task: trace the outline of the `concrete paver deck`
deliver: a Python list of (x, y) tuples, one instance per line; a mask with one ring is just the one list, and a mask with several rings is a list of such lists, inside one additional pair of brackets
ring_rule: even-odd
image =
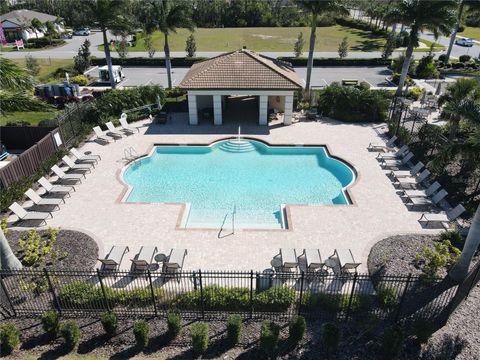
[[(374, 243), (391, 234), (436, 231), (422, 228), (418, 221), (421, 213), (407, 210), (388, 177), (375, 158), (377, 154), (366, 150), (370, 142), (381, 142), (374, 124), (350, 124), (327, 120), (319, 122), (301, 122), (288, 126), (276, 124), (267, 128), (254, 125), (242, 125), (242, 134), (274, 144), (327, 144), (332, 155), (345, 159), (358, 171), (358, 180), (349, 190), (355, 205), (321, 206), (290, 206), (292, 230), (236, 230), (234, 235), (218, 238), (218, 230), (177, 229), (177, 223), (182, 206), (169, 204), (132, 204), (119, 202), (125, 188), (119, 178), (119, 172), (125, 166), (124, 149), (132, 147), (140, 154), (147, 153), (153, 144), (192, 143), (201, 144), (236, 135), (239, 124), (187, 126), (187, 114), (179, 114), (174, 120), (170, 119), (166, 125), (149, 125), (144, 122), (134, 124), (141, 127), (140, 132), (103, 146), (90, 140), (80, 149), (101, 155), (102, 159), (85, 181), (76, 187), (77, 191), (72, 194), (48, 222), (48, 226), (83, 230), (94, 236), (104, 254), (114, 245), (129, 245), (130, 252), (123, 260), (123, 268), (128, 268), (134, 256), (142, 245), (156, 245), (159, 252), (168, 254), (171, 248), (188, 248), (184, 269), (239, 270), (262, 270), (270, 267), (270, 260), (279, 252), (279, 248), (296, 248), (299, 255), (305, 248), (319, 248), (324, 259), (333, 254), (334, 248), (349, 248), (360, 263), (359, 271), (365, 271), (368, 254)], [(301, 186), (301, 179), (297, 180), (292, 186)]]

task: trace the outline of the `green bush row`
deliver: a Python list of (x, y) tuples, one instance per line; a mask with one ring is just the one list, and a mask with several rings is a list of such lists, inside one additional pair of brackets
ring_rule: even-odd
[[(161, 67), (165, 66), (165, 58), (159, 58), (137, 57), (131, 57), (123, 59), (117, 58), (112, 58), (112, 65), (131, 66), (150, 66), (154, 67), (161, 66)], [(190, 58), (183, 57), (179, 58), (171, 58), (171, 65), (174, 67), (191, 67), (194, 63), (208, 59), (209, 58), (203, 57), (194, 57)], [(94, 66), (102, 66), (106, 65), (106, 58), (92, 58), (91, 64)]]
[(50, 172), (50, 168), (60, 160), (66, 153), (66, 150), (60, 149), (51, 156), (41, 163), (37, 171), (33, 175), (21, 178), (7, 188), (0, 191), (0, 211), (7, 211), (9, 206), (14, 202), (20, 201), (24, 198), (24, 194), (40, 177), (44, 176)]
[(40, 38), (33, 38), (28, 40), (28, 42), (25, 42), (25, 48), (43, 48), (49, 46), (59, 46), (65, 44), (65, 41), (62, 39), (48, 39), (47, 37), (44, 37)]

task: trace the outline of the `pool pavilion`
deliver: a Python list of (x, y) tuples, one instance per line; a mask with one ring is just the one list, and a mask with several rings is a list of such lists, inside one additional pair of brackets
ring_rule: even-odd
[(258, 125), (268, 125), (269, 116), (282, 117), (284, 125), (290, 125), (292, 121), (293, 102), (294, 92), (303, 88), (303, 82), (298, 76), (290, 63), (271, 58), (246, 49), (242, 49), (234, 52), (226, 53), (204, 61), (196, 63), (191, 67), (179, 86), (187, 91), (190, 125), (198, 125), (200, 121), (209, 122), (213, 120), (213, 125), (221, 125), (229, 121), (246, 122), (258, 119)]

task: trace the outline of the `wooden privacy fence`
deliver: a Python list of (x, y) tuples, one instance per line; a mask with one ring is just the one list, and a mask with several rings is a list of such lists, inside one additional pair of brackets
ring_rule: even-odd
[(0, 183), (1, 187), (6, 188), (21, 178), (24, 177), (33, 175), (39, 168), (42, 162), (47, 159), (56, 152), (63, 143), (62, 137), (57, 127), (55, 128), (27, 150), (20, 154), (17, 158), (13, 160), (4, 167), (0, 169)]

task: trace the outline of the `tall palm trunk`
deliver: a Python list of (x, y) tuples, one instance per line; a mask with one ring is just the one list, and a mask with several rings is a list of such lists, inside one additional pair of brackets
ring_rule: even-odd
[(108, 68), (109, 75), (111, 88), (115, 90), (116, 86), (115, 80), (113, 75), (112, 62), (109, 45), (108, 43), (107, 36), (107, 29), (103, 27), (102, 26), (102, 30), (104, 49), (105, 55)]
[(449, 276), (454, 280), (459, 282), (465, 279), (468, 273), (468, 270), (473, 257), (480, 244), (480, 205), (476, 211), (462, 252), (459, 260), (453, 269), (450, 271)]
[(306, 90), (308, 94), (310, 92), (310, 88), (311, 76), (313, 65), (313, 59), (315, 47), (316, 37), (317, 18), (318, 14), (312, 14), (311, 25), (311, 30), (309, 46), (309, 52), (307, 66), (306, 86)]
[(446, 54), (446, 58), (445, 62), (448, 64), (451, 53), (456, 37), (461, 21), (461, 19), (464, 7), (464, 1), (462, 0), (459, 7), (457, 21), (455, 25), (451, 35), (448, 49)]
[(7, 270), (20, 269), (22, 268), (22, 264), (14, 254), (11, 249), (5, 236), (2, 230), (0, 230), (0, 270)]
[(406, 79), (412, 58), (415, 42), (415, 38), (417, 33), (417, 29), (414, 27), (412, 27), (410, 34), (408, 47), (407, 48), (405, 55), (405, 59), (402, 68), (401, 76), (400, 77), (398, 87), (396, 92), (396, 96), (401, 96), (403, 93), (403, 89)]
[(166, 33), (164, 33), (164, 45), (165, 61), (167, 74), (168, 84), (168, 88), (171, 89), (172, 87), (171, 70), (171, 66), (170, 53), (168, 41), (168, 34)]
[(451, 119), (450, 124), (449, 137), (449, 141), (453, 141), (454, 140), (458, 130), (459, 124), (460, 119)]

